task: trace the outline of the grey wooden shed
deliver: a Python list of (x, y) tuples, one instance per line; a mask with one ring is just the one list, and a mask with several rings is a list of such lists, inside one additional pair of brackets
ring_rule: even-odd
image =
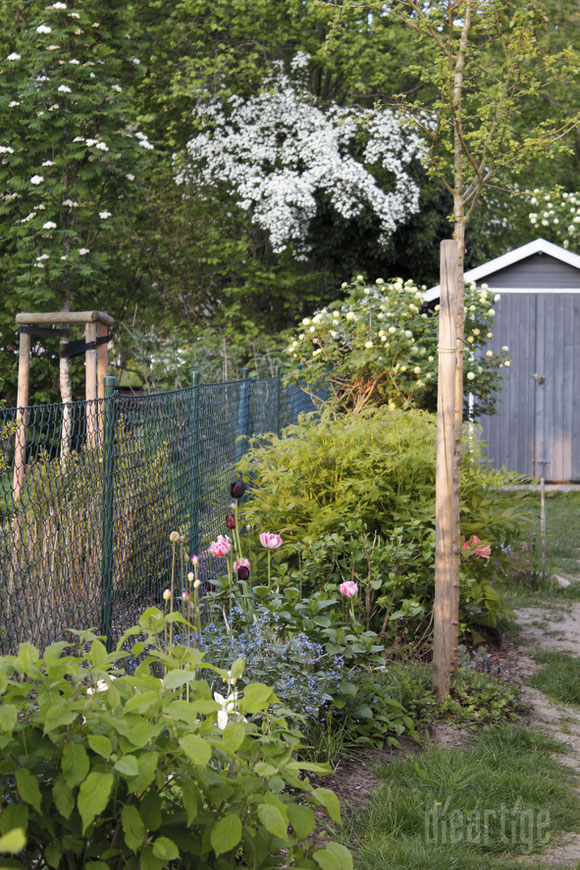
[[(497, 403), (497, 414), (480, 418), (487, 455), (494, 465), (535, 477), (545, 476), (549, 481), (580, 481), (580, 256), (543, 239), (536, 240), (466, 272), (465, 280), (488, 284), (490, 292), (501, 296), (494, 304), (495, 312), (493, 336), (486, 348), (498, 352), (504, 344), (510, 347), (511, 367), (504, 370), (503, 387)], [(426, 303), (439, 297), (439, 286), (427, 290), (424, 296)]]

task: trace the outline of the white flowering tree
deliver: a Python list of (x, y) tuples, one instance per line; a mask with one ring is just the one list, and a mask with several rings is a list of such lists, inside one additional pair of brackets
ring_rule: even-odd
[[(23, 19), (16, 14), (18, 4), (12, 2), (15, 25), (0, 40), (7, 52), (0, 62), (0, 275), (3, 287), (2, 344), (7, 346), (17, 310), (49, 310), (96, 306), (109, 309), (115, 296), (125, 291), (129, 262), (123, 243), (127, 238), (129, 209), (147, 153), (153, 148), (146, 136), (130, 123), (124, 84), (139, 61), (121, 58), (123, 19), (101, 0), (71, 0), (49, 4), (29, 2)], [(67, 358), (61, 358), (60, 381), (63, 402), (72, 399)]]
[(529, 196), (529, 204), (534, 210), (529, 212), (528, 216), (531, 226), (538, 230), (539, 234), (547, 236), (549, 240), (560, 244), (567, 249), (576, 250), (580, 248), (580, 192), (567, 192), (559, 190), (552, 192), (544, 192), (539, 189), (534, 189)]
[[(343, 298), (303, 319), (286, 350), (292, 365), (290, 378), (295, 382), (309, 385), (315, 393), (319, 387), (330, 388), (336, 406), (358, 411), (368, 403), (407, 407), (412, 405), (434, 411), (437, 404), (437, 381), (438, 305), (431, 312), (423, 308), (423, 292), (426, 288), (399, 278), (386, 282), (380, 278), (370, 286), (359, 275), (352, 285), (342, 284)], [(473, 398), (473, 416), (493, 411), (495, 398), (501, 379), (501, 368), (510, 365), (507, 345), (499, 355), (483, 348), (492, 334), (495, 301), (485, 285), (468, 284), (466, 288), (466, 342), (465, 389)]]
[(345, 220), (355, 219), (367, 209), (378, 217), (380, 229), (379, 243), (384, 243), (419, 207), (419, 188), (411, 174), (412, 163), (425, 157), (425, 148), (420, 136), (406, 128), (401, 118), (388, 109), (372, 110), (340, 107), (333, 103), (324, 109), (318, 107), (303, 83), (300, 73), (308, 64), (308, 55), (298, 54), (292, 62), (293, 76), (286, 75), (279, 63), (261, 92), (247, 99), (234, 95), (226, 102), (200, 98), (194, 109), (194, 117), (202, 126), (202, 131), (188, 142), (186, 155), (177, 177), (177, 182), (212, 187), (225, 186), (233, 192), (240, 207), (250, 213), (252, 221), (267, 232), (273, 251), (278, 254), (291, 245), (297, 258), (305, 258), (309, 250), (308, 234), (311, 222), (316, 215), (322, 198)]

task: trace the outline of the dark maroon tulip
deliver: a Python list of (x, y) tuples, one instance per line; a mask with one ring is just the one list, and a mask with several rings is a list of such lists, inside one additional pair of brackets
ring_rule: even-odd
[(237, 575), (240, 580), (245, 581), (249, 579), (250, 573), (250, 569), (245, 566), (240, 566), (237, 571)]
[(245, 487), (243, 481), (239, 480), (230, 485), (230, 491), (231, 497), (238, 499), (242, 498), (245, 491)]
[(231, 530), (235, 529), (236, 524), (234, 515), (230, 514), (229, 514), (227, 515), (226, 516), (226, 524), (227, 528)]

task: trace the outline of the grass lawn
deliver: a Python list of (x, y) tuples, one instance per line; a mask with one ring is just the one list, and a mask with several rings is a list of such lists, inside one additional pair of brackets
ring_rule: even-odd
[(545, 665), (542, 669), (530, 678), (529, 683), (543, 692), (552, 700), (557, 702), (580, 705), (580, 659), (561, 652), (544, 651), (535, 655), (536, 660)]
[[(580, 492), (568, 492), (566, 493), (546, 493), (546, 504), (547, 577), (558, 575), (570, 578), (577, 577), (580, 581)], [(513, 607), (522, 606), (531, 606), (542, 603), (564, 603), (571, 600), (580, 602), (580, 582), (563, 589), (550, 582), (544, 583), (537, 579), (540, 568), (540, 505), (539, 494), (525, 494), (520, 503), (535, 517), (532, 532), (535, 547), (533, 555), (535, 577), (519, 580), (508, 584), (505, 595), (508, 604)]]
[(580, 809), (571, 787), (572, 772), (552, 758), (550, 754), (566, 749), (562, 744), (542, 734), (513, 725), (500, 725), (487, 732), (481, 732), (460, 748), (428, 748), (421, 755), (406, 757), (378, 768), (382, 784), (374, 794), (367, 812), (353, 818), (350, 847), (356, 851), (355, 866), (358, 870), (415, 870), (418, 866), (436, 870), (496, 870), (523, 866), (515, 860), (518, 855), (536, 852), (558, 832), (580, 829)]

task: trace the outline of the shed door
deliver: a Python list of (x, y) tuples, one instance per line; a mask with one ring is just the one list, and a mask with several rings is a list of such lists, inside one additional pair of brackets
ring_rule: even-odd
[(497, 403), (497, 415), (482, 419), (483, 437), (488, 445), (487, 454), (494, 465), (532, 476), (542, 477), (542, 469), (547, 480), (580, 480), (580, 294), (504, 293), (496, 304), (494, 335), (490, 342), (491, 350), (499, 351), (503, 345), (509, 345), (512, 365), (504, 374), (504, 386)]

